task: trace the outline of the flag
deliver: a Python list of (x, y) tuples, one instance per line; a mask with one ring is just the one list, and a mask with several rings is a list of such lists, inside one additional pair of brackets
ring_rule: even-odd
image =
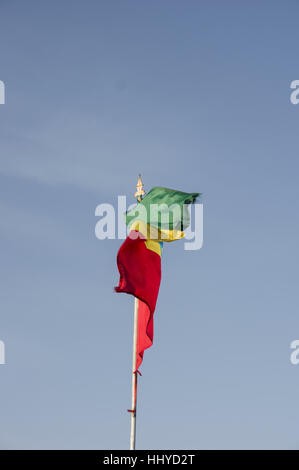
[(137, 324), (138, 328), (137, 335), (136, 371), (142, 363), (144, 350), (151, 346), (153, 342), (153, 316), (157, 300), (161, 278), (161, 264), (162, 242), (151, 240), (147, 240), (141, 232), (132, 230), (127, 238), (120, 248), (117, 257), (117, 263), (120, 275), (119, 286), (115, 288), (116, 292), (124, 292), (133, 295), (139, 299), (138, 306), (138, 317)]
[(171, 242), (180, 239), (185, 236), (183, 230), (189, 226), (190, 218), (187, 206), (195, 201), (199, 193), (186, 193), (166, 188), (154, 187), (135, 208), (125, 213), (126, 223), (130, 228), (130, 232), (127, 238), (120, 248), (117, 257), (117, 263), (120, 276), (119, 286), (115, 288), (116, 292), (124, 292), (132, 295), (139, 299), (138, 312), (136, 366), (136, 372), (142, 363), (144, 350), (150, 347), (153, 342), (153, 317), (157, 300), (161, 278), (161, 258), (163, 241)]
[(153, 187), (148, 193), (134, 208), (126, 212), (126, 223), (129, 227), (135, 220), (140, 220), (149, 224), (150, 225), (159, 229), (184, 231), (190, 224), (190, 218), (187, 206), (194, 202), (200, 194), (198, 193), (187, 193), (167, 188), (157, 187)]

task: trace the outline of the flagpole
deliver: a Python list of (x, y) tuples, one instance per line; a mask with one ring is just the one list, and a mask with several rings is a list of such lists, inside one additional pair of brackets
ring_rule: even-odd
[(137, 379), (136, 366), (137, 344), (138, 319), (138, 305), (139, 301), (135, 296), (134, 301), (134, 319), (133, 342), (133, 349), (132, 372), (132, 402), (131, 421), (130, 444), (130, 450), (135, 450), (136, 434), (136, 414), (137, 402), (136, 391)]
[[(136, 434), (136, 422), (137, 400), (136, 392), (137, 390), (137, 372), (136, 368), (137, 364), (137, 353), (138, 319), (138, 308), (139, 300), (135, 296), (134, 301), (134, 318), (133, 341), (133, 347), (132, 370), (132, 387), (131, 416), (130, 446), (130, 450), (135, 450)], [(134, 196), (140, 203), (145, 192), (143, 188), (143, 184), (141, 179), (141, 175), (139, 174), (137, 183), (136, 187), (136, 191)]]

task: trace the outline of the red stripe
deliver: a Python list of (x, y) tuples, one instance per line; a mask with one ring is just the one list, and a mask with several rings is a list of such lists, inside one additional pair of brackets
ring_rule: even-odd
[(137, 364), (136, 369), (138, 370), (143, 359), (144, 350), (151, 346), (153, 341), (153, 316), (158, 295), (161, 278), (161, 257), (156, 253), (146, 247), (144, 237), (138, 232), (132, 231), (120, 248), (117, 257), (117, 263), (120, 275), (120, 279), (119, 286), (115, 288), (116, 292), (124, 292), (133, 295), (139, 299), (138, 316), (137, 355), (136, 360)]
[(138, 313), (138, 323), (137, 346), (136, 369), (138, 370), (142, 362), (144, 350), (152, 346), (153, 342), (153, 315), (150, 310), (147, 304), (139, 300)]

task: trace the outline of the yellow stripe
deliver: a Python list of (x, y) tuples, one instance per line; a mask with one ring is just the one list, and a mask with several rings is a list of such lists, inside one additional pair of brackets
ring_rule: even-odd
[(183, 231), (173, 230), (158, 229), (155, 227), (150, 225), (143, 221), (138, 220), (134, 222), (130, 225), (130, 230), (136, 230), (143, 234), (148, 240), (159, 241), (171, 242), (183, 238), (185, 235)]
[(147, 248), (148, 249), (155, 252), (156, 253), (161, 257), (161, 253), (162, 251), (160, 243), (157, 241), (151, 240), (147, 240), (146, 239), (145, 244)]

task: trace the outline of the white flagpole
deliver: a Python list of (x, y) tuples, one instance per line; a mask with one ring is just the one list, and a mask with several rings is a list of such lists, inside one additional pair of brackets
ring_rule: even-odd
[(133, 343), (133, 349), (132, 372), (132, 397), (131, 422), (130, 445), (130, 450), (135, 450), (136, 432), (136, 410), (137, 406), (136, 387), (137, 376), (136, 369), (136, 364), (137, 342), (138, 320), (138, 305), (139, 301), (136, 297), (134, 300), (134, 320)]
[[(133, 342), (133, 349), (132, 372), (132, 400), (131, 419), (130, 445), (130, 450), (135, 450), (136, 434), (136, 419), (137, 399), (136, 395), (137, 385), (137, 373), (136, 369), (137, 345), (138, 319), (138, 308), (139, 300), (135, 297), (134, 308), (134, 319)], [(143, 188), (143, 184), (141, 179), (141, 175), (139, 173), (136, 189), (134, 196), (140, 203), (145, 192)]]

